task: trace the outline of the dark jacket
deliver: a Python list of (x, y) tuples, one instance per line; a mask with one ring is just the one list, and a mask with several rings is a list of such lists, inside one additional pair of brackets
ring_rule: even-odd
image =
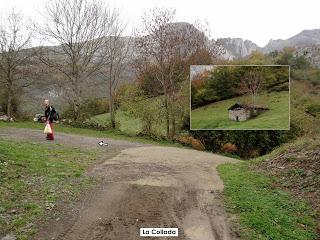
[(45, 112), (45, 117), (47, 121), (48, 119), (50, 123), (52, 123), (54, 119), (54, 117), (56, 113), (56, 111), (54, 107), (52, 106), (48, 106), (50, 107), (46, 107)]

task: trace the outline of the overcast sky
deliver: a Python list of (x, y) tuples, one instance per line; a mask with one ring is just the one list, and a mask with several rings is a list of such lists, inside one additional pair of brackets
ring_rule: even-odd
[[(239, 37), (251, 40), (260, 46), (264, 46), (271, 39), (286, 39), (300, 32), (305, 29), (313, 29), (320, 28), (320, 13), (319, 15), (320, 4), (320, 0), (234, 0), (138, 0), (105, 0), (112, 6), (121, 9), (122, 14), (131, 28), (139, 23), (142, 13), (155, 6), (162, 7), (162, 6), (175, 8), (177, 12), (176, 17), (176, 21), (185, 21), (191, 23), (198, 19), (209, 23), (211, 35), (215, 38), (226, 37)], [(22, 11), (26, 17), (31, 17), (36, 20), (43, 5), (43, 0), (0, 0), (0, 14), (13, 7)]]

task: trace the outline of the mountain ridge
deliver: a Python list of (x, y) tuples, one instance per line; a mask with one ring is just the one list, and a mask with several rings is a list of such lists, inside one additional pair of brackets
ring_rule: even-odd
[(270, 39), (268, 43), (264, 47), (260, 47), (252, 41), (250, 40), (239, 38), (218, 38), (217, 41), (221, 43), (224, 48), (235, 58), (241, 58), (251, 54), (254, 51), (258, 50), (264, 53), (269, 53), (273, 51), (280, 51), (284, 48), (289, 47), (296, 48), (297, 50), (301, 48), (306, 48), (310, 49), (311, 46), (320, 45), (320, 29), (306, 29), (291, 37), (287, 39)]

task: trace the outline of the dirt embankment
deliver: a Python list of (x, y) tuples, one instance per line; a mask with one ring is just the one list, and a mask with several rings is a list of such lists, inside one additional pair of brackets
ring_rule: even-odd
[[(302, 140), (289, 146), (282, 151), (271, 156), (265, 161), (258, 165), (258, 167), (269, 174), (277, 177), (277, 184), (281, 187), (286, 189), (293, 193), (296, 198), (306, 200), (311, 206), (320, 222), (320, 139), (311, 140), (313, 139), (309, 139), (307, 140)], [(317, 229), (320, 235), (320, 223)]]

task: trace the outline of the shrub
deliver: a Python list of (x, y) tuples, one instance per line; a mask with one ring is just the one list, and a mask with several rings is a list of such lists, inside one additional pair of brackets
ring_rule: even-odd
[(80, 108), (81, 110), (81, 112), (89, 114), (90, 116), (99, 115), (105, 113), (106, 113), (109, 111), (108, 106), (108, 100), (107, 100), (104, 98), (87, 98), (82, 104)]
[(193, 148), (197, 150), (203, 151), (205, 150), (205, 146), (204, 145), (201, 141), (201, 140), (193, 138), (192, 136), (177, 136), (174, 140), (180, 143), (185, 145), (190, 146)]
[(126, 111), (136, 118), (141, 120), (142, 124), (142, 130), (139, 135), (149, 136), (152, 137), (156, 132), (155, 127), (161, 122), (163, 114), (162, 109), (161, 103), (160, 99), (155, 99), (147, 97), (143, 91), (136, 85), (135, 84), (123, 86), (120, 90), (122, 93), (119, 99), (120, 104), (122, 109)]
[[(221, 151), (221, 147), (226, 143), (233, 143), (237, 147), (237, 151), (234, 153), (241, 157), (246, 158), (250, 158), (257, 154), (262, 155), (267, 153), (271, 151), (275, 148), (288, 141), (297, 137), (300, 133), (300, 129), (291, 124), (291, 128), (290, 131), (272, 131), (274, 130), (266, 131), (190, 131), (193, 137), (200, 140), (204, 145), (206, 149), (213, 152), (217, 152)], [(255, 150), (253, 154), (252, 150)]]
[(229, 143), (225, 143), (227, 144), (223, 144), (221, 148), (222, 151), (229, 153), (233, 153), (237, 152), (238, 149), (237, 148), (235, 144)]
[(106, 124), (102, 124), (97, 122), (86, 120), (80, 121), (82, 120), (76, 120), (78, 121), (73, 121), (65, 124), (72, 126), (73, 127), (80, 128), (93, 129), (101, 131), (110, 130), (111, 128), (112, 127)]
[[(89, 98), (85, 100), (81, 103), (80, 109), (81, 115), (80, 119), (86, 119), (96, 115), (98, 115), (109, 112), (109, 102), (107, 99), (103, 98)], [(62, 113), (63, 118), (72, 118), (73, 116), (73, 109), (71, 105)]]

